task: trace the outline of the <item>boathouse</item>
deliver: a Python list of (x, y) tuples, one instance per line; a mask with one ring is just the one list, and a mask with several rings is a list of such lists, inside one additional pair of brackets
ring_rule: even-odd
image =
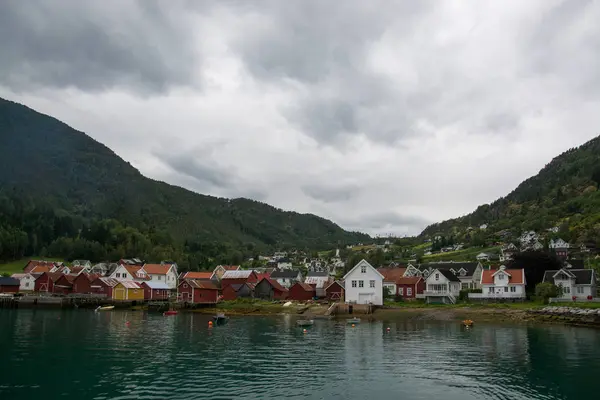
[(49, 272), (45, 272), (40, 274), (35, 281), (35, 292), (42, 292), (53, 293), (54, 289), (54, 285), (55, 281), (63, 275), (60, 273)]
[(135, 301), (144, 300), (144, 291), (141, 287), (137, 282), (131, 281), (123, 280), (114, 286), (113, 291), (113, 299), (116, 300), (131, 301)]
[(96, 275), (85, 272), (81, 272), (80, 274), (75, 277), (72, 281), (72, 293), (85, 294), (92, 293), (91, 284), (97, 277)]
[(72, 283), (76, 276), (61, 274), (54, 282), (54, 287), (52, 292), (56, 294), (61, 294), (65, 295), (71, 293), (73, 289), (73, 283)]
[(10, 277), (0, 277), (0, 293), (17, 293), (19, 292), (20, 282), (18, 279)]
[(290, 288), (288, 296), (288, 300), (305, 301), (314, 299), (316, 296), (316, 289), (312, 286), (308, 284), (300, 282), (297, 282)]
[(104, 295), (111, 300), (113, 297), (113, 288), (120, 282), (114, 278), (102, 277), (98, 277), (91, 283), (90, 288), (92, 293), (100, 295)]
[(150, 281), (141, 283), (141, 285), (144, 291), (144, 300), (169, 300), (169, 294), (170, 290), (169, 286), (167, 282), (161, 282)]
[(203, 280), (183, 280), (178, 287), (178, 300), (188, 303), (203, 304), (216, 304), (218, 300), (219, 290), (215, 284), (211, 281)]
[(235, 271), (227, 270), (223, 275), (221, 279), (221, 286), (223, 289), (227, 286), (233, 284), (257, 283), (259, 279), (255, 271), (251, 270), (233, 270)]
[(238, 298), (250, 298), (254, 297), (254, 291), (255, 285), (251, 283), (246, 283), (244, 284), (235, 284), (226, 286), (222, 291), (223, 300), (229, 301), (234, 300)]
[(325, 290), (326, 298), (331, 301), (343, 301), (344, 297), (344, 288), (342, 284), (338, 281), (335, 281), (325, 288)]
[(288, 295), (289, 291), (275, 280), (268, 278), (264, 278), (256, 284), (254, 291), (254, 296), (257, 298), (272, 300), (284, 300)]

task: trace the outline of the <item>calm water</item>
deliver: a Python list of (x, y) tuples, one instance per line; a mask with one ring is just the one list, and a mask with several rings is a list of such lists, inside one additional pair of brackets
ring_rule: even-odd
[(456, 323), (402, 320), (394, 322), (365, 323), (354, 328), (332, 321), (319, 321), (305, 334), (295, 326), (293, 316), (233, 318), (225, 327), (207, 328), (208, 316), (184, 314), (172, 317), (136, 312), (111, 312), (95, 314), (90, 311), (0, 310), (0, 399), (242, 399), (296, 398), (301, 399), (511, 399), (570, 399), (597, 398), (599, 392), (600, 362), (600, 332), (592, 329), (557, 327), (530, 327), (511, 325), (478, 325), (471, 331), (463, 331)]

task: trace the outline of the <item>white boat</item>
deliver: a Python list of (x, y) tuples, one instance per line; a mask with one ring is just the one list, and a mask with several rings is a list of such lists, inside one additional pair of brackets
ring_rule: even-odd
[(115, 308), (115, 306), (98, 306), (95, 310), (96, 312), (103, 311), (107, 311), (111, 310)]

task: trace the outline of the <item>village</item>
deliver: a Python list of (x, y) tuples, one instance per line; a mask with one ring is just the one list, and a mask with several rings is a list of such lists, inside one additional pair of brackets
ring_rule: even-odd
[[(38, 299), (51, 297), (94, 300), (136, 304), (165, 302), (183, 307), (204, 307), (241, 299), (257, 299), (273, 301), (322, 301), (334, 304), (382, 306), (388, 301), (396, 301), (455, 304), (459, 301), (480, 302), (523, 302), (526, 298), (526, 278), (524, 269), (506, 266), (517, 252), (530, 249), (539, 252), (539, 240), (534, 232), (525, 232), (521, 238), (521, 249), (513, 244), (503, 245), (497, 258), (481, 253), (472, 261), (409, 262), (404, 264), (394, 262), (373, 266), (364, 258), (347, 270), (338, 250), (329, 260), (305, 258), (303, 268), (294, 267), (286, 252), (277, 252), (267, 258), (264, 268), (243, 268), (239, 265), (218, 265), (211, 271), (197, 271), (179, 272), (176, 262), (148, 263), (136, 258), (119, 260), (114, 263), (93, 264), (86, 260), (75, 260), (70, 265), (60, 262), (31, 260), (24, 266), (23, 271), (0, 279), (0, 295), (5, 296), (18, 296), (23, 303), (37, 303)], [(584, 267), (583, 261), (569, 258), (569, 243), (559, 239), (550, 241), (550, 248), (562, 264), (562, 268), (545, 272), (543, 280), (561, 288), (559, 295), (552, 301), (598, 301), (595, 270)]]

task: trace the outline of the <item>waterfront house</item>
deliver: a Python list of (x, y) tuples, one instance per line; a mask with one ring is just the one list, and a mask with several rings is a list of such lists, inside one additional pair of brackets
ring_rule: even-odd
[(0, 293), (17, 293), (19, 292), (20, 284), (20, 280), (15, 278), (9, 277), (0, 277)]
[(37, 292), (54, 293), (54, 282), (63, 275), (60, 273), (48, 272), (44, 272), (39, 275), (35, 280), (34, 291)]
[(211, 278), (219, 280), (221, 280), (224, 274), (228, 271), (237, 271), (241, 269), (241, 266), (237, 265), (219, 265), (214, 269), (212, 277)]
[(272, 300), (284, 300), (288, 295), (289, 290), (278, 283), (278, 282), (270, 278), (264, 278), (255, 285), (254, 291), (254, 295), (256, 298)]
[(299, 281), (302, 281), (302, 275), (300, 271), (290, 270), (275, 270), (270, 274), (270, 278), (278, 282), (282, 286), (286, 288), (290, 288), (293, 284)]
[(234, 284), (226, 286), (222, 291), (222, 296), (223, 300), (229, 301), (234, 300), (238, 298), (250, 298), (254, 297), (254, 291), (255, 285), (252, 283), (246, 283), (242, 284)]
[(258, 283), (258, 277), (255, 271), (251, 270), (228, 270), (221, 276), (221, 286), (223, 289), (227, 286), (233, 284), (254, 283)]
[(594, 269), (582, 269), (562, 268), (559, 270), (549, 270), (545, 272), (543, 281), (553, 283), (561, 289), (561, 294), (558, 298), (571, 300), (573, 297), (577, 298), (586, 299), (590, 296), (593, 298), (597, 296), (596, 279), (596, 274)]
[(455, 274), (448, 269), (443, 269), (439, 268), (432, 271), (426, 279), (426, 289), (423, 294), (427, 303), (455, 303), (461, 289), (461, 281)]
[(419, 264), (417, 268), (418, 272), (413, 275), (409, 275), (405, 274), (405, 276), (421, 276), (426, 280), (435, 269), (446, 269), (459, 278), (461, 285), (461, 289), (475, 289), (480, 287), (481, 273), (483, 269), (483, 265), (479, 262), (457, 262), (451, 261), (449, 262), (437, 262), (433, 263)]
[(83, 294), (92, 293), (91, 284), (97, 277), (95, 274), (90, 274), (86, 272), (83, 272), (76, 276), (72, 280), (72, 293), (78, 293)]
[(325, 289), (333, 280), (329, 275), (328, 271), (309, 271), (304, 281), (304, 283), (308, 284), (314, 287), (315, 291), (316, 297), (321, 298), (326, 297)]
[(182, 280), (178, 286), (178, 300), (188, 303), (201, 304), (216, 304), (218, 300), (219, 290), (213, 281), (207, 280)]
[(136, 265), (124, 264), (120, 263), (114, 271), (112, 271), (108, 277), (119, 280), (126, 281), (134, 281), (138, 282), (147, 281), (151, 279), (146, 272), (142, 268), (142, 266)]
[(91, 293), (98, 295), (103, 295), (111, 300), (113, 297), (113, 288), (120, 282), (113, 278), (103, 277), (99, 277), (91, 282), (90, 287)]
[(206, 271), (190, 271), (182, 273), (179, 276), (179, 280), (192, 279), (206, 280), (210, 280), (213, 276), (214, 272)]
[(119, 283), (114, 286), (112, 291), (114, 300), (129, 301), (144, 301), (144, 291), (140, 285), (140, 283), (130, 280), (120, 280)]
[(169, 299), (170, 288), (167, 282), (149, 281), (140, 283), (144, 291), (144, 300), (159, 300), (161, 301)]
[(316, 296), (316, 289), (312, 286), (308, 284), (302, 282), (298, 282), (290, 287), (288, 295), (288, 300), (302, 301), (313, 300)]
[(396, 295), (397, 291), (398, 291), (397, 287), (396, 282), (399, 278), (403, 277), (406, 272), (407, 268), (401, 267), (381, 267), (376, 270), (384, 276), (384, 280), (383, 284), (384, 290), (388, 290), (391, 295)]
[(425, 289), (426, 285), (425, 281), (422, 277), (417, 276), (413, 277), (400, 277), (395, 280), (396, 290), (395, 295), (409, 300), (414, 299), (419, 295), (422, 295)]
[(35, 280), (37, 276), (32, 275), (34, 274), (28, 273), (16, 273), (11, 276), (11, 277), (19, 280), (20, 281), (19, 292), (30, 292), (34, 291), (35, 287)]
[(338, 281), (333, 281), (335, 282), (330, 283), (325, 289), (326, 298), (331, 301), (343, 301), (344, 297), (344, 288), (343, 284)]
[(497, 269), (484, 270), (481, 277), (481, 285), (482, 293), (469, 293), (469, 298), (474, 299), (514, 300), (523, 300), (526, 296), (525, 288), (526, 284), (525, 273), (523, 269), (508, 269), (504, 266), (501, 266)]
[(65, 274), (61, 274), (54, 282), (54, 286), (53, 293), (57, 294), (61, 294), (65, 295), (71, 293), (73, 290), (73, 281), (76, 276), (72, 275)]
[(145, 264), (141, 269), (146, 273), (149, 278), (149, 281), (160, 282), (166, 283), (169, 289), (173, 290), (177, 289), (177, 265), (173, 263), (162, 263), (160, 264)]
[(358, 263), (344, 276), (345, 288), (345, 299), (346, 303), (364, 304), (383, 305), (383, 286), (384, 276), (364, 259)]

